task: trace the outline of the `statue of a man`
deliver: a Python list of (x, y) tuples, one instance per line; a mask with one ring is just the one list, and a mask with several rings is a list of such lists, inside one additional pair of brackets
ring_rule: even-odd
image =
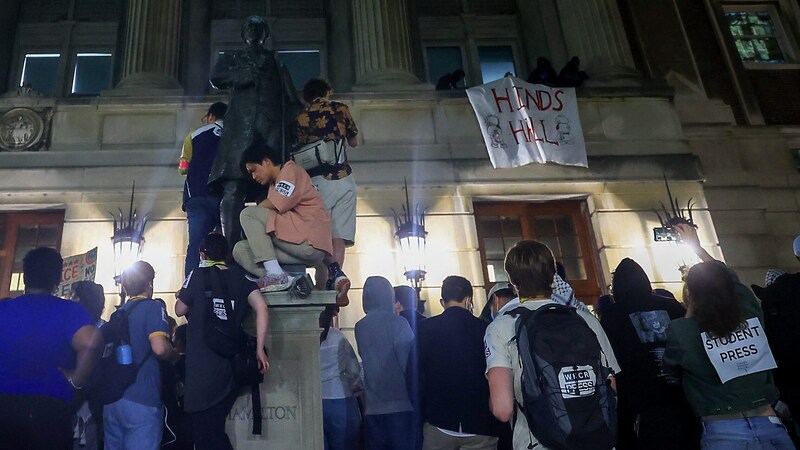
[(270, 33), (269, 27), (263, 17), (251, 16), (243, 24), (241, 34), (246, 46), (245, 50), (226, 52), (222, 55), (214, 68), (210, 81), (216, 89), (231, 89), (231, 97), (218, 150), (209, 178), (209, 185), (212, 190), (222, 194), (221, 217), (223, 232), (231, 248), (241, 239), (241, 229), (239, 215), (243, 208), (248, 189), (249, 181), (240, 166), (240, 159), (245, 150), (253, 146), (267, 145), (287, 155), (292, 143), (288, 131), (295, 117), (302, 107), (288, 72), (276, 59), (274, 51), (264, 49), (263, 45)]

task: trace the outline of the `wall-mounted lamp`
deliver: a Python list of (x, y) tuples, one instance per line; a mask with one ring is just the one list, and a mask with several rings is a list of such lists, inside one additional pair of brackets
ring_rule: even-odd
[[(417, 204), (412, 211), (410, 204), (407, 182), (404, 178), (404, 187), (406, 202), (401, 209), (401, 215), (391, 208), (395, 223), (395, 236), (399, 242), (404, 268), (404, 276), (412, 282), (419, 298), (421, 287), (426, 275), (426, 260), (425, 255), (427, 231), (425, 229), (425, 215), (428, 209), (422, 208)], [(425, 301), (419, 300), (420, 304)]]
[[(122, 273), (131, 265), (139, 259), (145, 241), (144, 236), (144, 232), (147, 222), (147, 213), (139, 219), (138, 212), (133, 207), (135, 188), (135, 183), (133, 184), (127, 220), (120, 208), (118, 216), (112, 213), (114, 234), (111, 238), (113, 244), (114, 258), (114, 280), (116, 285), (120, 286)], [(125, 291), (120, 287), (120, 305), (124, 304), (125, 300)]]

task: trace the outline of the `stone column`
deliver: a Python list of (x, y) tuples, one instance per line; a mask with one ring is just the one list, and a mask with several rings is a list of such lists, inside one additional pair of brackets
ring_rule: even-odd
[(114, 95), (183, 95), (183, 89), (177, 80), (179, 61), (181, 13), (181, 0), (128, 0), (124, 59), (122, 79), (117, 88), (108, 94)]
[(407, 0), (354, 0), (353, 8), (354, 14), (354, 33), (356, 56), (356, 89), (418, 89), (420, 81), (413, 73), (410, 27)]
[(183, 15), (186, 21), (185, 26), (181, 31), (182, 41), (181, 54), (182, 67), (184, 68), (181, 80), (185, 88), (187, 95), (197, 96), (206, 94), (209, 89), (209, 73), (211, 65), (210, 56), (211, 12), (212, 0), (193, 0), (187, 3), (187, 11)]
[[(0, 10), (3, 14), (0, 14), (0, 67), (4, 68), (0, 73), (0, 94), (6, 92), (9, 85), (14, 76), (9, 69), (13, 66), (12, 61), (15, 38), (15, 33), (17, 29), (18, 18), (22, 2), (13, 0), (0, 0)], [(11, 86), (13, 90), (17, 86)]]
[(354, 54), (352, 34), (353, 24), (352, 0), (330, 0), (328, 4), (327, 16), (328, 30), (328, 77), (336, 92), (349, 92), (354, 84)]
[(557, 0), (557, 6), (569, 57), (578, 56), (581, 60), (581, 65), (587, 72), (593, 81), (615, 81), (625, 78), (638, 78), (631, 51), (616, 0)]

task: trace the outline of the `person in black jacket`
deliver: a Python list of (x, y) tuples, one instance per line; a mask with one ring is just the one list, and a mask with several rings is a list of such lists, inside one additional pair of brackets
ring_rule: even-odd
[(662, 360), (666, 343), (666, 330), (671, 321), (685, 316), (686, 310), (677, 300), (654, 295), (649, 279), (641, 266), (631, 259), (625, 257), (615, 270), (612, 282), (613, 302), (605, 306), (600, 320), (622, 369), (617, 377), (618, 399), (618, 450), (673, 450), (680, 450), (698, 448), (699, 438), (699, 424), (693, 415), (679, 385), (671, 383), (663, 369)]
[(800, 430), (800, 387), (796, 384), (800, 375), (800, 361), (797, 356), (797, 344), (800, 340), (800, 273), (786, 274), (776, 270), (770, 270), (767, 274), (764, 288), (756, 285), (751, 286), (757, 297), (762, 300), (761, 305), (764, 312), (764, 328), (778, 368), (773, 371), (776, 384), (780, 393), (780, 400), (787, 405), (794, 424), (794, 430), (790, 430), (790, 434), (797, 444)]
[(493, 416), (489, 409), (489, 386), (485, 375), (486, 365), (483, 347), (483, 338), (488, 324), (471, 313), (473, 291), (469, 280), (458, 276), (449, 276), (443, 281), (441, 303), (445, 310), (442, 314), (426, 319), (418, 324), (419, 358), (422, 390), (423, 414), (425, 421), (423, 450), (446, 449), (496, 449), (501, 424)]

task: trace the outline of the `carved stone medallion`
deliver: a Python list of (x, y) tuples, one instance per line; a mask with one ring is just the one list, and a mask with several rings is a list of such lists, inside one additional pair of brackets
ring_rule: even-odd
[(15, 151), (36, 150), (43, 137), (45, 129), (45, 125), (43, 120), (39, 114), (27, 108), (16, 108), (7, 112), (0, 117), (0, 148), (9, 151)]

